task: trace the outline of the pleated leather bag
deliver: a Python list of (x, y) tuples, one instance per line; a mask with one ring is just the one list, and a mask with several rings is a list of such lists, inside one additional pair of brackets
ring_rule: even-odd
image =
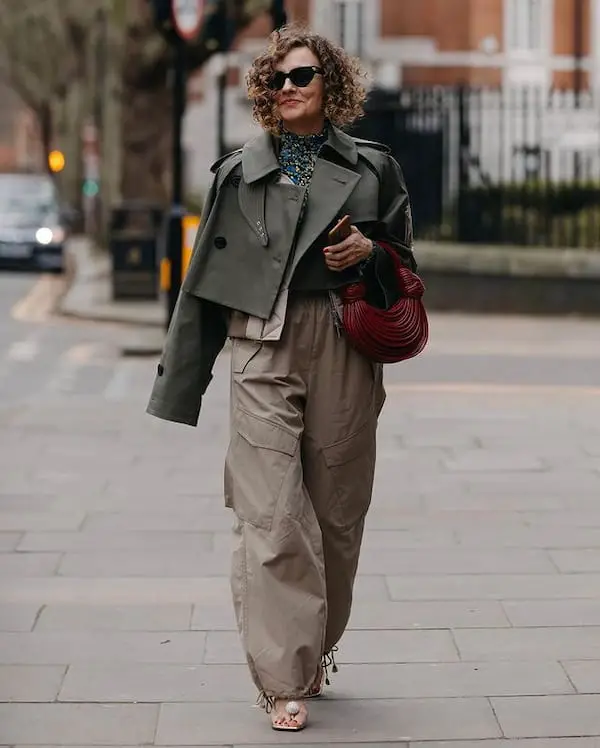
[(394, 263), (400, 298), (387, 311), (373, 306), (365, 301), (366, 289), (364, 282), (349, 284), (341, 293), (343, 308), (343, 323), (346, 334), (352, 345), (364, 355), (375, 362), (384, 363), (394, 363), (413, 358), (423, 351), (428, 341), (429, 329), (427, 314), (422, 299), (425, 288), (419, 276), (403, 265), (394, 249), (383, 242), (377, 243), (388, 252)]

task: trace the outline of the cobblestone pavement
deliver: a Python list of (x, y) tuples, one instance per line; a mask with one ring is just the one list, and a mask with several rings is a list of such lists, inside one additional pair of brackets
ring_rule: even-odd
[(198, 430), (158, 422), (143, 413), (156, 361), (117, 358), (118, 328), (52, 320), (34, 323), (10, 321), (7, 313), (17, 280), (0, 279), (0, 484), (0, 744), (4, 746), (182, 746), (351, 745), (423, 748), (597, 748), (600, 744), (600, 325), (589, 321), (433, 316), (431, 349), (416, 361), (387, 369), (388, 398), (381, 422), (376, 489), (364, 545), (351, 624), (341, 644), (340, 669), (325, 700), (311, 706), (311, 727), (300, 736), (271, 732), (264, 713), (251, 707), (255, 698), (235, 632), (228, 587), (230, 517), (221, 500), (221, 468), (227, 441), (227, 353), (219, 360)]

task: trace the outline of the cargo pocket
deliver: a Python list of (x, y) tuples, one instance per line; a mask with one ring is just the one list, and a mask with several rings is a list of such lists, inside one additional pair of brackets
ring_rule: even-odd
[(241, 338), (232, 338), (231, 365), (232, 374), (241, 374), (245, 372), (247, 366), (260, 351), (263, 346), (262, 342), (258, 341)]
[(331, 522), (341, 529), (350, 529), (365, 516), (371, 501), (375, 465), (376, 431), (376, 422), (374, 417), (352, 435), (323, 449), (323, 456), (331, 477), (331, 483), (334, 487), (331, 503)]
[(386, 400), (386, 393), (383, 378), (383, 364), (375, 362), (371, 362), (373, 373), (373, 383), (374, 387), (373, 392), (373, 406), (376, 417), (378, 418), (382, 410)]
[(253, 415), (241, 409), (237, 409), (234, 413), (232, 427), (232, 437), (225, 461), (225, 493), (226, 505), (232, 508), (239, 519), (261, 529), (270, 530), (275, 512), (286, 476), (292, 468), (298, 448), (298, 438), (292, 433), (279, 425)]

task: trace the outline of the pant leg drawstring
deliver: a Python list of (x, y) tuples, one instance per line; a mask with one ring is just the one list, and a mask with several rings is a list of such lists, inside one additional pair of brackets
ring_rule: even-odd
[(329, 666), (332, 670), (332, 673), (336, 674), (338, 671), (338, 667), (335, 661), (335, 655), (338, 651), (338, 647), (334, 645), (331, 650), (323, 655), (322, 660), (322, 666), (325, 673), (325, 681), (326, 685), (330, 685), (329, 674)]
[(257, 697), (256, 706), (262, 709), (264, 709), (267, 714), (270, 714), (274, 708), (275, 702), (274, 698), (269, 696), (262, 690)]
[(343, 322), (341, 318), (335, 293), (330, 290), (328, 296), (329, 294), (330, 309), (332, 317), (338, 338), (342, 336), (343, 326)]

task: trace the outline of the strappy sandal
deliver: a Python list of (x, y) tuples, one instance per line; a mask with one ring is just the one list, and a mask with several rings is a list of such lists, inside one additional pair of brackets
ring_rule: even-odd
[[(289, 701), (285, 704), (284, 711), (286, 716), (282, 716), (277, 709), (277, 704), (275, 702), (274, 711), (271, 717), (271, 721), (272, 729), (279, 731), (289, 731), (298, 732), (306, 728), (308, 721), (308, 713), (306, 708), (302, 709), (302, 703), (295, 701)], [(304, 711), (304, 719), (302, 722), (296, 717)]]
[(305, 699), (311, 699), (318, 698), (322, 696), (324, 692), (325, 680), (325, 672), (323, 667), (320, 664), (319, 666), (316, 677), (308, 692), (304, 696)]
[(338, 667), (335, 661), (335, 655), (338, 651), (338, 647), (334, 646), (328, 653), (324, 654), (318, 669), (316, 677), (308, 692), (306, 693), (304, 698), (308, 699), (321, 697), (324, 692), (325, 685), (330, 685), (329, 672), (330, 666), (334, 674), (338, 672)]

